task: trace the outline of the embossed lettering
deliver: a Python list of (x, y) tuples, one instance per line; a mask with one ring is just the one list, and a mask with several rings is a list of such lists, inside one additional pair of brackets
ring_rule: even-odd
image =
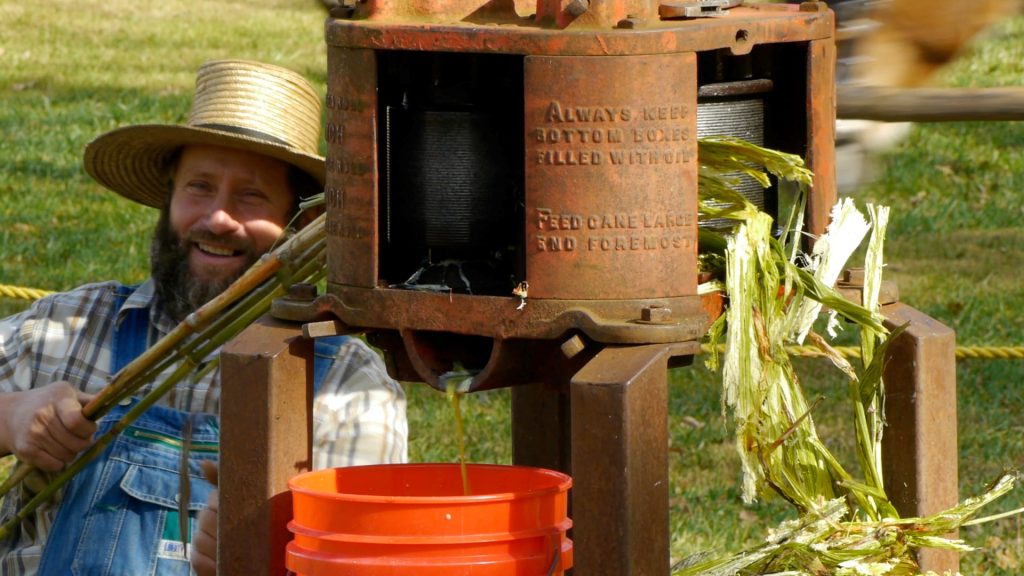
[(633, 129), (633, 141), (636, 143), (651, 142), (677, 142), (689, 140), (689, 127), (676, 127), (674, 128), (639, 128)]
[(618, 128), (605, 129), (597, 128), (576, 128), (572, 129), (550, 128), (537, 128), (534, 132), (534, 136), (537, 142), (554, 144), (559, 143), (620, 143), (623, 139), (623, 130)]
[(695, 214), (687, 212), (646, 212), (636, 213), (592, 214), (585, 217), (586, 228), (593, 230), (605, 229), (668, 228), (690, 227), (694, 226)]
[(344, 130), (342, 125), (333, 123), (327, 123), (325, 129), (325, 139), (328, 143), (339, 144), (342, 142)]
[(558, 100), (552, 100), (549, 105), (545, 114), (545, 120), (549, 123), (588, 122), (605, 122), (630, 121), (633, 116), (631, 110), (627, 107), (591, 106), (582, 106), (562, 105)]
[(693, 158), (693, 150), (686, 148), (681, 149), (659, 150), (642, 149), (626, 150), (618, 149), (608, 151), (608, 157), (611, 164), (616, 165), (623, 165), (627, 164), (634, 165), (677, 164), (690, 162)]
[(344, 205), (344, 190), (335, 187), (329, 186), (325, 190), (325, 202), (329, 208), (341, 209)]
[(342, 174), (353, 176), (361, 176), (370, 172), (368, 164), (356, 161), (347, 160), (343, 158), (338, 158), (329, 156), (326, 160), (326, 171), (331, 173)]
[(538, 236), (536, 238), (538, 251), (545, 252), (575, 251), (577, 245), (577, 241), (575, 237), (571, 236)]
[(339, 110), (352, 110), (353, 107), (349, 98), (333, 94), (328, 92), (325, 99), (325, 104), (328, 109)]
[(596, 165), (601, 163), (601, 153), (596, 151), (560, 150), (542, 150), (537, 152), (537, 163), (546, 165), (561, 166)]
[(641, 115), (642, 119), (647, 121), (664, 120), (674, 120), (686, 118), (689, 112), (689, 106), (685, 105), (665, 106), (655, 106), (643, 107)]
[(693, 238), (681, 235), (647, 236), (639, 235), (619, 235), (615, 236), (592, 236), (587, 238), (585, 246), (588, 251), (606, 251), (631, 252), (674, 249), (687, 249), (693, 247)]
[(330, 236), (356, 239), (365, 237), (369, 235), (369, 231), (363, 226), (354, 223), (349, 219), (338, 220), (329, 218), (325, 224), (325, 231)]
[(583, 220), (583, 216), (576, 214), (553, 214), (550, 209), (537, 209), (537, 228), (543, 230), (577, 230), (582, 228)]

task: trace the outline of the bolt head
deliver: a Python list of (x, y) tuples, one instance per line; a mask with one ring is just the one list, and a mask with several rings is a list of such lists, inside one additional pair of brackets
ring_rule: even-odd
[(670, 308), (661, 306), (649, 306), (641, 309), (641, 320), (645, 322), (653, 322), (657, 323), (670, 321), (672, 312)]
[(565, 9), (567, 13), (574, 17), (579, 17), (589, 9), (589, 0), (572, 0), (566, 7)]
[(579, 335), (574, 335), (561, 344), (560, 348), (566, 358), (570, 359), (574, 357), (585, 349), (586, 345), (585, 343)]
[(296, 283), (288, 288), (286, 298), (290, 300), (301, 301), (313, 301), (317, 296), (317, 288), (314, 284), (306, 283)]
[(852, 284), (863, 285), (866, 277), (864, 268), (848, 268), (843, 270), (842, 277), (843, 283)]

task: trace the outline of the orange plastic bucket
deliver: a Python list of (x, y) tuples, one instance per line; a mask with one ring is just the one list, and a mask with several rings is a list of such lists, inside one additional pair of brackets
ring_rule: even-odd
[(537, 576), (560, 575), (572, 566), (572, 543), (565, 534), (572, 524), (567, 515), (568, 492), (572, 480), (565, 474), (540, 468), (478, 464), (466, 465), (471, 495), (464, 495), (459, 464), (398, 464), (327, 469), (302, 474), (290, 479), (294, 516), (288, 527), (295, 537), (286, 550), (286, 568), (302, 576), (346, 575), (351, 576)]

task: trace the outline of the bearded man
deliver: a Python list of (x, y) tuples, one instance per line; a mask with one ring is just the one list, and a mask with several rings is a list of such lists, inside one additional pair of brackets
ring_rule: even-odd
[[(201, 66), (189, 119), (185, 125), (139, 125), (120, 128), (96, 138), (85, 150), (85, 170), (101, 184), (127, 198), (161, 210), (151, 246), (151, 278), (131, 287), (110, 280), (42, 298), (26, 311), (0, 321), (0, 454), (11, 454), (44, 471), (57, 472), (91, 444), (95, 434), (109, 429), (137, 400), (126, 401), (95, 423), (84, 417), (81, 409), (120, 369), (226, 287), (285, 235), (302, 199), (323, 189), (325, 162), (319, 154), (320, 99), (304, 77), (284, 68), (253, 62), (226, 59)], [(215, 499), (215, 488), (201, 479), (201, 462), (217, 459), (220, 372), (216, 368), (184, 380), (120, 434), (97, 459), (87, 465), (52, 502), (37, 509), (0, 547), (0, 574), (190, 574), (184, 530), (204, 534), (214, 522), (206, 511), (202, 530), (191, 530), (198, 512)], [(348, 338), (328, 348), (334, 361), (315, 381), (313, 446), (313, 468), (406, 461), (405, 393), (388, 375), (381, 360), (358, 338)], [(29, 480), (5, 498), (0, 521), (6, 521), (41, 488)], [(188, 432), (189, 502), (182, 505), (179, 477), (185, 428)], [(199, 573), (215, 569), (208, 538), (192, 561)], [(175, 369), (173, 365), (138, 393), (144, 395)]]

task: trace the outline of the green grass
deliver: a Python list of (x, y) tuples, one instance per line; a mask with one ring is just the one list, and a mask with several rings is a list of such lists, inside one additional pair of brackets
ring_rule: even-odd
[[(113, 278), (131, 282), (146, 276), (149, 235), (156, 214), (99, 188), (81, 170), (81, 149), (96, 135), (124, 123), (177, 122), (183, 118), (197, 67), (209, 58), (242, 57), (278, 63), (303, 72), (323, 90), (326, 57), (322, 36), (323, 13), (315, 0), (267, 0), (256, 2), (167, 0), (158, 3), (117, 0), (79, 2), (0, 0), (0, 165), (0, 284), (64, 290), (85, 282)], [(1024, 125), (1016, 123), (953, 123), (915, 127), (908, 142), (885, 157), (880, 179), (856, 194), (858, 199), (892, 206), (888, 248), (888, 278), (897, 281), (903, 300), (956, 329), (960, 344), (1024, 344), (1024, 201)], [(730, 432), (721, 418), (717, 378), (699, 366), (672, 371), (670, 379), (671, 518), (674, 556), (708, 548), (728, 550), (755, 543), (790, 510), (776, 500), (745, 507), (740, 502), (738, 461)], [(961, 494), (974, 494), (1006, 467), (1017, 467), (1024, 457), (1024, 400), (1017, 387), (1024, 379), (1024, 361), (966, 361), (958, 363)], [(1024, 66), (1024, 21), (1013, 20), (977, 46), (946, 75), (944, 82), (956, 85), (1011, 85), (1019, 82)], [(450, 461), (456, 458), (453, 418), (443, 393), (409, 383), (411, 448), (413, 459)], [(508, 390), (469, 395), (464, 405), (470, 459), (482, 462), (510, 462)], [(834, 371), (821, 360), (799, 360), (798, 369), (811, 394), (827, 396), (814, 415), (822, 436), (848, 466), (854, 467), (848, 418)], [(962, 531), (967, 540), (987, 549), (964, 556), (964, 574), (1017, 574), (1024, 557), (1018, 517)], [(1024, 504), (1024, 490), (1018, 489), (998, 504), (1005, 509)], [(25, 308), (23, 301), (0, 299), (0, 315)]]
[[(171, 0), (153, 3), (82, 1), (71, 6), (61, 1), (22, 2), (1, 0), (0, 11), (0, 123), (0, 284), (63, 290), (94, 279), (115, 278), (132, 281), (146, 277), (149, 234), (156, 212), (117, 197), (92, 182), (81, 167), (82, 149), (94, 136), (127, 123), (177, 123), (185, 118), (198, 65), (215, 58), (249, 58), (280, 64), (302, 72), (323, 90), (326, 61), (322, 32), (324, 14), (315, 1), (280, 0), (259, 2)], [(19, 305), (0, 301), (0, 313), (10, 313)]]

